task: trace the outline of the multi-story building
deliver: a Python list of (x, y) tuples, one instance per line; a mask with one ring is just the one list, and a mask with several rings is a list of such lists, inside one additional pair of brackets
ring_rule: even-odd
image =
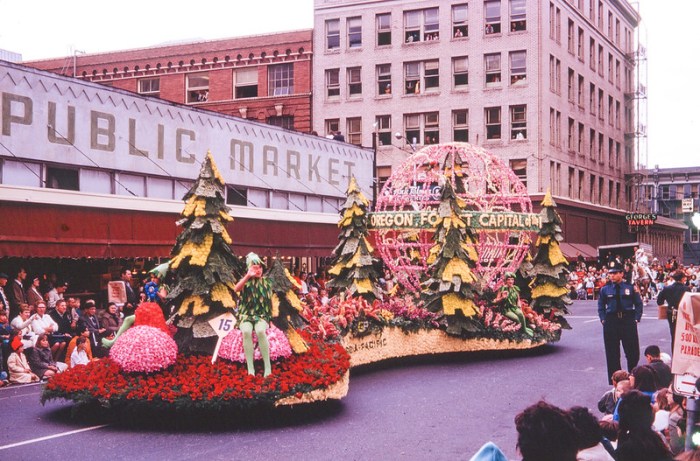
[(73, 56), (62, 58), (25, 62), (29, 66), (154, 97), (303, 132), (310, 131), (311, 30), (295, 31), (235, 38), (168, 45), (112, 52)]
[[(687, 227), (682, 245), (682, 256), (685, 263), (700, 264), (700, 210), (700, 167), (672, 168), (656, 168), (640, 171), (641, 180), (639, 196), (647, 211), (662, 217), (683, 222)], [(666, 257), (676, 256), (680, 257), (681, 249), (677, 244), (665, 251)]]
[(376, 135), (378, 176), (381, 183), (415, 149), (431, 143), (462, 141), (478, 145), (502, 157), (525, 183), (534, 203), (550, 188), (565, 222), (565, 238), (593, 256), (592, 246), (634, 240), (623, 221), (633, 193), (625, 178), (634, 170), (634, 139), (625, 136), (635, 122), (632, 100), (625, 95), (634, 91), (633, 33), (641, 18), (625, 0), (553, 0), (546, 2), (519, 0), (372, 0), (315, 0), (313, 91), (313, 129), (322, 134), (343, 131), (347, 142), (370, 147)]

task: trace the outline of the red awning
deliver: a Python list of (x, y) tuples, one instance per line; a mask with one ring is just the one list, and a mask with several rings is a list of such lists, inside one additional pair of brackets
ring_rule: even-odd
[(571, 262), (575, 261), (579, 256), (583, 256), (585, 260), (593, 260), (598, 258), (597, 250), (589, 244), (579, 243), (575, 243), (561, 242), (559, 245), (565, 257)]

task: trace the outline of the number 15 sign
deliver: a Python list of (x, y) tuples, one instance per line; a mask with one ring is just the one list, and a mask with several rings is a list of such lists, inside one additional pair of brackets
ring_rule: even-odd
[(235, 316), (232, 313), (228, 312), (210, 320), (209, 323), (219, 337), (212, 357), (212, 364), (216, 361), (223, 338), (231, 332), (235, 328), (236, 322)]

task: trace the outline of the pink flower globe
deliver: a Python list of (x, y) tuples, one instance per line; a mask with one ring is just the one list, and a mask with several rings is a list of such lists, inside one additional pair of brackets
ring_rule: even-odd
[[(236, 328), (223, 339), (219, 351), (219, 357), (232, 361), (245, 363), (246, 361), (243, 349), (242, 338), (242, 332)], [(270, 348), (270, 359), (273, 361), (292, 355), (291, 347), (288, 340), (282, 331), (271, 323), (266, 332)], [(253, 340), (255, 348), (254, 355), (254, 360), (261, 360), (262, 357), (258, 347), (257, 335), (253, 332)]]
[(151, 326), (142, 325), (129, 328), (119, 336), (110, 350), (110, 358), (120, 366), (125, 372), (134, 372), (149, 373), (161, 370), (170, 366), (175, 363), (178, 350), (175, 342), (166, 332)]

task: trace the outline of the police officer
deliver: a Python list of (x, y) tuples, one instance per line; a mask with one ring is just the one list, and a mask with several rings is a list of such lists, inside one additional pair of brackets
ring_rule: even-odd
[(640, 294), (636, 292), (633, 285), (623, 282), (623, 266), (617, 261), (613, 260), (608, 263), (608, 271), (611, 281), (601, 289), (598, 304), (598, 314), (603, 327), (603, 331), (609, 383), (614, 372), (621, 369), (620, 341), (623, 347), (627, 361), (628, 371), (636, 367), (640, 358), (640, 349), (637, 328), (637, 324), (641, 319), (643, 311), (643, 304)]

